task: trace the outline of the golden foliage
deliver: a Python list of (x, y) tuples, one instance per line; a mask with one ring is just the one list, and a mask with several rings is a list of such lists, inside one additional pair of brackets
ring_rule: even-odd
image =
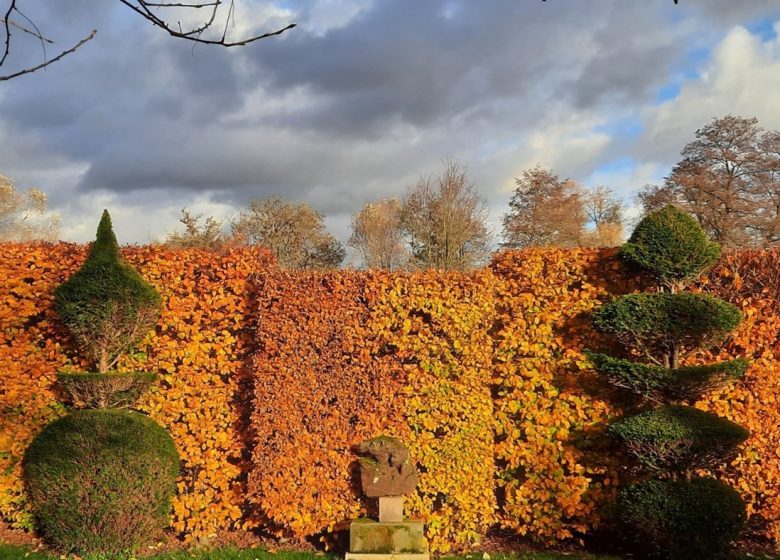
[[(120, 365), (122, 369), (156, 371), (162, 380), (138, 405), (171, 431), (183, 461), (172, 521), (175, 532), (189, 540), (203, 540), (220, 532), (252, 526), (298, 539), (327, 535), (366, 510), (353, 477), (353, 445), (377, 434), (395, 434), (408, 443), (421, 472), (419, 491), (407, 500), (412, 514), (425, 518), (434, 551), (469, 548), (497, 524), (546, 544), (582, 535), (599, 523), (598, 507), (612, 496), (618, 464), (601, 447), (602, 428), (613, 414), (605, 390), (582, 358), (582, 347), (598, 348), (600, 341), (590, 329), (588, 313), (608, 295), (635, 289), (611, 251), (536, 249), (497, 255), (489, 268), (471, 273), (280, 272), (267, 251), (243, 247), (217, 254), (199, 250), (170, 251), (160, 247), (124, 248), (124, 256), (163, 295), (164, 309), (156, 328)], [(87, 252), (83, 246), (62, 243), (52, 247), (0, 244), (0, 516), (18, 527), (32, 526), (21, 481), (21, 457), (36, 431), (63, 411), (53, 387), (58, 369), (81, 369), (53, 310), (53, 290), (80, 266)], [(714, 393), (699, 404), (748, 427), (753, 434), (739, 456), (719, 473), (745, 495), (756, 530), (775, 540), (780, 539), (780, 422), (778, 360), (780, 349), (780, 252), (748, 251), (728, 254), (695, 288), (727, 299), (742, 309), (745, 319), (732, 340), (715, 354), (692, 355), (692, 363), (742, 355), (754, 360), (744, 382)]]

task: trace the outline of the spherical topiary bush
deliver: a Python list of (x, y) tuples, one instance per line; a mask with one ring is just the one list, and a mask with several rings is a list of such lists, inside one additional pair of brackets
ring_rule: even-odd
[(166, 524), (179, 467), (178, 455), (171, 437), (164, 428), (142, 414), (121, 410), (98, 409), (74, 412), (46, 426), (29, 447), (24, 459), (24, 478), (41, 534), (56, 548), (65, 552), (118, 552), (132, 550), (158, 536)]
[(648, 480), (621, 490), (618, 502), (619, 518), (624, 530), (623, 534), (643, 555), (674, 560), (700, 560), (725, 557), (729, 543), (736, 539), (745, 525), (746, 515), (745, 505), (738, 493), (728, 485), (711, 478), (695, 478), (691, 480)]
[(710, 241), (694, 217), (679, 210), (671, 205), (648, 215), (639, 223), (627, 243), (622, 246), (620, 256), (629, 263), (637, 266), (652, 275), (659, 283), (667, 285), (692, 280), (716, 263), (720, 256), (721, 248), (718, 244)]

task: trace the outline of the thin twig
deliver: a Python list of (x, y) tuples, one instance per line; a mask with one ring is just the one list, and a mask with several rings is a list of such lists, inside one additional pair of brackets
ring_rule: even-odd
[(59, 60), (65, 56), (72, 53), (96, 36), (97, 30), (93, 30), (91, 33), (71, 48), (64, 51), (57, 56), (39, 65), (25, 69), (9, 75), (0, 76), (0, 81), (6, 81), (19, 76), (37, 71)]
[[(204, 38), (202, 34), (214, 24), (218, 8), (222, 5), (224, 0), (216, 0), (210, 3), (205, 3), (198, 6), (211, 8), (211, 13), (203, 24), (188, 30), (184, 30), (179, 26), (178, 30), (172, 27), (163, 19), (158, 16), (152, 11), (152, 7), (160, 7), (175, 6), (175, 3), (151, 2), (144, 0), (118, 0), (123, 4), (154, 25), (164, 30), (174, 37), (192, 41), (196, 43), (218, 45), (226, 47), (242, 46), (263, 39), (279, 35), (297, 26), (293, 23), (280, 29), (232, 42), (226, 40), (226, 29), (224, 30), (221, 38), (215, 39)], [(228, 18), (233, 12), (233, 0), (231, 0)]]

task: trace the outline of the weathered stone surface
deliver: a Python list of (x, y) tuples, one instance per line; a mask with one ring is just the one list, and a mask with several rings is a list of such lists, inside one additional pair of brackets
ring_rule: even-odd
[(396, 553), (388, 554), (379, 554), (353, 553), (347, 552), (345, 555), (345, 560), (430, 560), (430, 553), (412, 554), (403, 553), (395, 554)]
[(424, 554), (428, 552), (428, 545), (424, 535), (424, 524), (420, 521), (409, 520), (398, 523), (383, 523), (368, 519), (362, 519), (352, 522), (350, 528), (350, 553), (380, 554)]
[(403, 521), (403, 506), (404, 500), (403, 496), (384, 496), (378, 498), (379, 504), (379, 521), (385, 523), (398, 523)]
[(408, 450), (398, 439), (385, 436), (381, 436), (366, 441), (359, 445), (358, 452), (361, 456), (359, 462), (362, 487), (366, 497), (400, 496), (414, 491), (417, 484), (417, 473), (410, 460)]

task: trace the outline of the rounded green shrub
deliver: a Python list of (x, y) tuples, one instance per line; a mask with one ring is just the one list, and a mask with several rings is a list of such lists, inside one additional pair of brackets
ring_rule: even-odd
[(623, 537), (630, 541), (644, 556), (677, 560), (702, 560), (723, 557), (731, 542), (735, 540), (744, 527), (746, 519), (745, 505), (739, 494), (730, 486), (711, 478), (695, 478), (691, 480), (648, 480), (621, 490), (617, 503), (618, 518)]
[(639, 363), (601, 353), (585, 352), (588, 358), (598, 372), (604, 375), (612, 385), (628, 390), (637, 395), (656, 401), (660, 401), (666, 398), (678, 400), (695, 400), (708, 391), (720, 387), (743, 377), (749, 365), (749, 361), (743, 358), (712, 364), (680, 367), (675, 369), (669, 369), (652, 364)]
[(28, 448), (24, 460), (24, 477), (30, 501), (41, 533), (53, 546), (64, 552), (88, 553), (93, 552), (111, 553), (132, 550), (158, 536), (166, 525), (179, 468), (178, 455), (172, 439), (165, 429), (148, 417), (135, 412), (105, 409), (76, 411), (47, 425)]
[(721, 249), (720, 245), (710, 241), (694, 217), (670, 205), (650, 214), (640, 221), (629, 240), (621, 248), (620, 255), (624, 260), (648, 272), (659, 282), (666, 285), (693, 280), (703, 271), (715, 264), (720, 257)]
[(55, 305), (64, 324), (85, 356), (101, 373), (109, 370), (120, 355), (139, 341), (156, 324), (161, 308), (161, 297), (153, 287), (141, 277), (139, 273), (123, 259), (114, 233), (108, 212), (104, 210), (97, 232), (97, 236), (82, 267), (55, 291)]
[(662, 354), (674, 347), (697, 348), (720, 341), (727, 334), (737, 327), (741, 319), (741, 313), (737, 307), (713, 296), (688, 292), (682, 293), (642, 293), (625, 295), (615, 298), (593, 312), (592, 319), (593, 325), (598, 331), (612, 336), (624, 344), (641, 348), (652, 354)]
[(720, 463), (728, 459), (737, 447), (749, 437), (749, 432), (741, 426), (717, 415), (691, 407), (674, 405), (667, 405), (624, 418), (609, 425), (609, 432), (623, 443), (627, 449), (645, 466), (655, 469), (668, 469), (681, 471), (705, 467)]

